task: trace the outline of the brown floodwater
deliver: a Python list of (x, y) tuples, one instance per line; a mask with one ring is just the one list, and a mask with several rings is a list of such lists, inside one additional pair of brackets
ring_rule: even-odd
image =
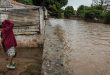
[(75, 20), (59, 19), (50, 19), (49, 21), (50, 25), (54, 27), (55, 26), (61, 26), (64, 31), (64, 58), (63, 62), (65, 67), (70, 71), (72, 75), (110, 75), (110, 25), (103, 24), (97, 23), (93, 23), (87, 22), (80, 20)]

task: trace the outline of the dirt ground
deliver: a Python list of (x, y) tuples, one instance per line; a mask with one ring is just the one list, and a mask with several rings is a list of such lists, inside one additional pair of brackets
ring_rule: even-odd
[(2, 49), (0, 49), (0, 75), (41, 75), (41, 71), (42, 59), (42, 50), (39, 48), (18, 48), (16, 49), (17, 53), (16, 57), (14, 59), (15, 64), (16, 62), (17, 68), (14, 70), (10, 70), (6, 68), (6, 64), (8, 63), (6, 59), (5, 60), (5, 55)]

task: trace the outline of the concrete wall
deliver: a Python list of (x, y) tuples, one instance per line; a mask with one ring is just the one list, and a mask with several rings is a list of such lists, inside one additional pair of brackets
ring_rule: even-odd
[(43, 40), (44, 36), (43, 38), (44, 32), (44, 23), (45, 25), (43, 17), (43, 12), (41, 8), (37, 8), (39, 9), (31, 9), (27, 10), (29, 9), (23, 10), (17, 10), (11, 11), (8, 13), (9, 17), (9, 20), (10, 18), (13, 22), (14, 21), (14, 33), (16, 37), (18, 46), (16, 47), (38, 47), (39, 45), (39, 44), (43, 43)]

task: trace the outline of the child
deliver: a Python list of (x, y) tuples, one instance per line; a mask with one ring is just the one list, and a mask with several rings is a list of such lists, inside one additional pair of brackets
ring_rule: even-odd
[(14, 35), (13, 30), (14, 23), (12, 21), (8, 20), (4, 20), (2, 23), (2, 29), (3, 27), (1, 34), (1, 40), (2, 38), (1, 42), (2, 40), (2, 45), (4, 49), (4, 50), (6, 53), (9, 59), (9, 65), (8, 63), (7, 68), (11, 69), (15, 69), (16, 67), (14, 63), (13, 62), (13, 57), (14, 57), (16, 53), (15, 48), (17, 45), (16, 40)]

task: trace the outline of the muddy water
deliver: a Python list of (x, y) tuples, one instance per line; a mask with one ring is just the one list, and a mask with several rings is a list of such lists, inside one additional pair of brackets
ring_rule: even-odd
[(110, 75), (110, 26), (98, 23), (93, 23), (87, 22), (76, 20), (72, 20), (56, 19), (50, 19), (49, 21), (52, 26), (61, 26), (64, 31), (65, 32), (63, 36), (64, 36), (64, 43), (63, 41), (64, 47), (64, 57), (63, 62), (65, 67), (70, 71), (72, 75)]

